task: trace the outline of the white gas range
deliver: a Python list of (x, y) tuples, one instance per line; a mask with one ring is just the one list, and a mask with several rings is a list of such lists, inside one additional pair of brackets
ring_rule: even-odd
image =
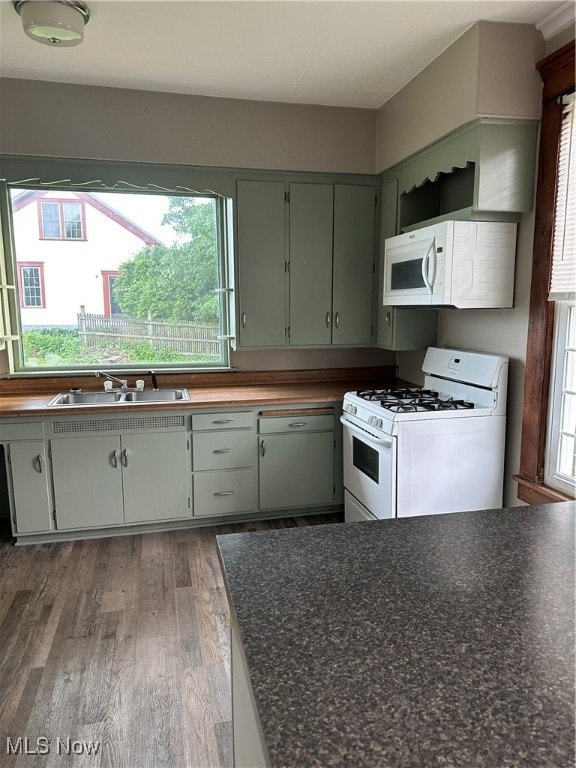
[(508, 359), (501, 356), (443, 348), (428, 348), (423, 365), (424, 387), (349, 392), (345, 395), (342, 414), (344, 455), (345, 521), (382, 519), (501, 507), (502, 501)]

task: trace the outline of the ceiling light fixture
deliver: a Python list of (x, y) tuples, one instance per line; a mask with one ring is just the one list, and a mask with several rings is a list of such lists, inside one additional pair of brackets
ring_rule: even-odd
[(80, 0), (12, 0), (15, 9), (21, 17), (24, 31), (31, 39), (46, 45), (57, 47), (68, 47), (80, 44), (84, 36), (84, 27), (90, 17), (90, 12), (88, 6)]

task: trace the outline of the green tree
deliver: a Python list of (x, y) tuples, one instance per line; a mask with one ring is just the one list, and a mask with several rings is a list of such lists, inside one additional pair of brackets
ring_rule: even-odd
[(145, 247), (130, 260), (122, 264), (113, 286), (114, 296), (123, 313), (134, 318), (146, 318), (150, 311), (153, 318), (176, 321), (218, 323), (219, 307), (218, 295), (214, 292), (218, 285), (217, 230), (216, 203), (213, 199), (194, 199), (187, 197), (170, 197), (168, 210), (161, 223), (170, 225), (177, 234), (176, 242), (171, 246), (158, 245)]

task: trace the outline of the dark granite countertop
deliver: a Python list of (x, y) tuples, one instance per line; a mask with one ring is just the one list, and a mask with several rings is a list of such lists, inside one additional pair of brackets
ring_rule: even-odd
[(506, 768), (510, 766), (564, 768), (574, 765), (574, 529), (576, 502), (374, 522), (330, 525), (218, 536), (230, 601), (236, 618), (271, 763), (274, 768), (342, 767), (367, 768), (405, 767)]

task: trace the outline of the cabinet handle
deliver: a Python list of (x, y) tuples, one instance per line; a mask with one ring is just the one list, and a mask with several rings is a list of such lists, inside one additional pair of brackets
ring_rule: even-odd
[(294, 422), (289, 424), (289, 427), (294, 428), (298, 428), (303, 427), (307, 425), (307, 422)]
[(36, 457), (37, 463), (37, 470), (39, 473), (43, 473), (43, 458), (41, 454), (40, 454)]
[(242, 328), (245, 329), (246, 327), (247, 321), (247, 317), (245, 312), (243, 312), (241, 316), (241, 320)]
[(330, 312), (327, 312), (326, 314), (325, 323), (327, 328), (331, 327), (330, 326), (331, 320), (331, 316)]
[(232, 452), (235, 449), (231, 448), (224, 448), (220, 449), (215, 449), (213, 450), (213, 454), (224, 454)]
[(212, 424), (216, 424), (220, 425), (221, 424), (225, 424), (232, 423), (233, 421), (233, 419), (220, 419), (218, 420), (214, 420), (213, 419)]
[(335, 328), (338, 329), (339, 327), (340, 319), (338, 311), (337, 313), (336, 311), (334, 320)]
[(122, 462), (124, 467), (128, 467), (128, 453), (127, 449), (123, 449), (122, 452)]
[(222, 491), (214, 492), (214, 494), (213, 495), (217, 497), (224, 496), (234, 495), (234, 491), (230, 490), (227, 491)]
[(391, 313), (392, 312), (388, 311), (385, 316), (385, 323), (386, 327), (390, 328), (391, 326)]
[(265, 455), (265, 442), (262, 438), (260, 448), (260, 453), (263, 458)]
[(112, 465), (114, 468), (118, 468), (119, 452), (116, 448), (112, 453), (111, 456), (111, 461)]

